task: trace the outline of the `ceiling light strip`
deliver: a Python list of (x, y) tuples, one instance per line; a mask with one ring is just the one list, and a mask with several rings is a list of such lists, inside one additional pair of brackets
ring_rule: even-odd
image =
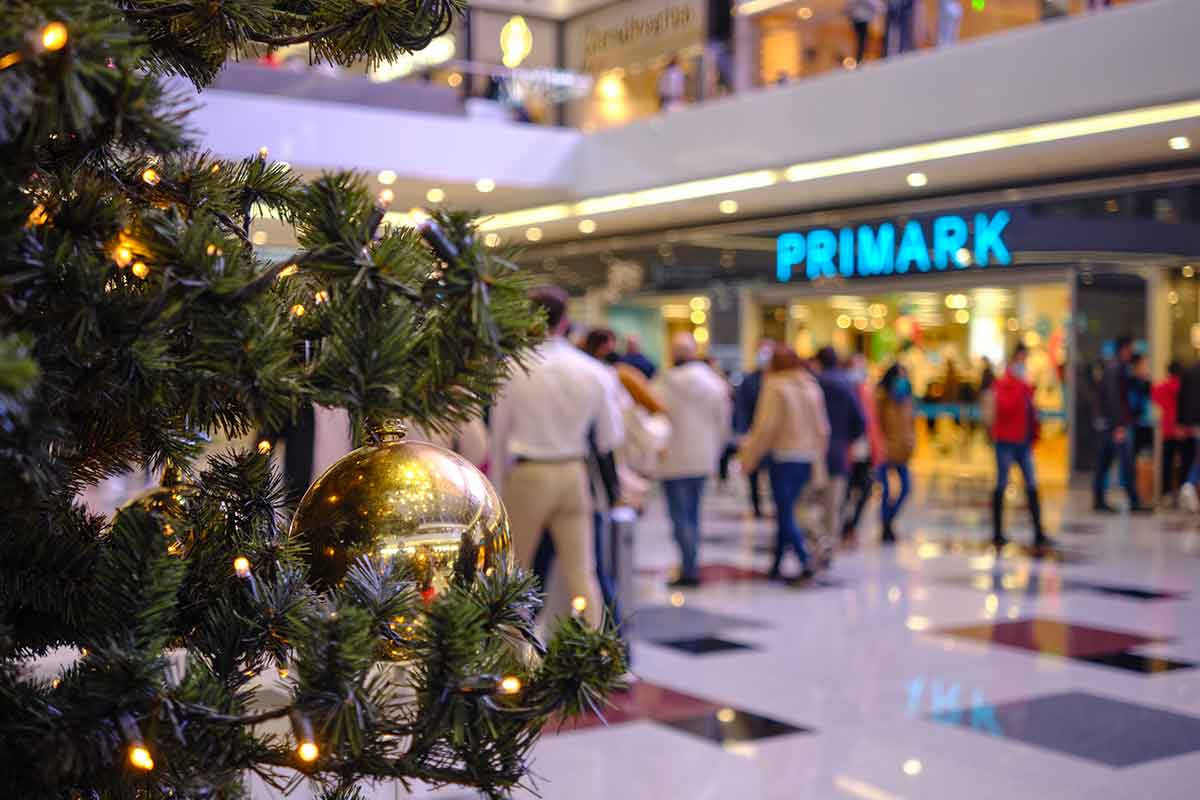
[(783, 170), (761, 170), (587, 199), (571, 204), (555, 204), (494, 215), (480, 223), (481, 230), (500, 230), (563, 220), (572, 217), (590, 216), (767, 187), (782, 181), (800, 182), (917, 164), (944, 159), (1116, 132), (1200, 117), (1200, 101), (1180, 102), (984, 134), (961, 137), (825, 160), (792, 165)]

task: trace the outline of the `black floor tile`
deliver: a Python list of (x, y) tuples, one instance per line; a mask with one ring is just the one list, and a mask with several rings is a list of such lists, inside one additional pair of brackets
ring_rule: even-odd
[(739, 650), (754, 650), (751, 646), (711, 636), (701, 636), (703, 637), (669, 640), (655, 640), (655, 644), (674, 649), (694, 655), (700, 655)]
[(1084, 581), (1069, 581), (1066, 588), (1083, 590), (1123, 597), (1127, 599), (1147, 601), (1181, 599), (1187, 596), (1181, 593), (1125, 586), (1101, 584)]
[(687, 719), (660, 723), (670, 727), (722, 744), (750, 742), (772, 737), (791, 734), (812, 733), (811, 729), (796, 726), (752, 713), (726, 708)]
[(728, 629), (765, 628), (765, 624), (756, 619), (715, 613), (691, 607), (657, 606), (640, 607), (628, 620), (627, 624), (634, 637), (649, 640), (675, 640), (711, 636)]
[(1118, 668), (1142, 674), (1154, 674), (1183, 669), (1195, 668), (1198, 664), (1160, 657), (1144, 655), (1130, 652), (1114, 653), (1084, 657), (1076, 659), (1095, 664)]
[[(1115, 767), (1126, 767), (1200, 751), (1200, 718), (1190, 716), (1083, 692), (1067, 692), (962, 712), (940, 712), (930, 717), (933, 721), (977, 731)], [(978, 718), (987, 718), (988, 725), (972, 724)]]

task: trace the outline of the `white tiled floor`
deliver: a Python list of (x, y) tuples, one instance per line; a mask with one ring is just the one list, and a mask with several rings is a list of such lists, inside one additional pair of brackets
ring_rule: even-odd
[[(1080, 691), (1200, 717), (1200, 668), (1150, 675), (936, 634), (940, 628), (1038, 617), (1171, 639), (1138, 652), (1200, 661), (1200, 522), (1167, 512), (1148, 518), (1092, 517), (1074, 497), (1053, 502), (1050, 517), (1100, 525), (1100, 532), (1061, 536), (1061, 542), (1086, 560), (1058, 565), (1008, 557), (999, 565), (1016, 573), (1194, 594), (1182, 599), (1144, 601), (1080, 590), (1030, 596), (1022, 589), (990, 595), (970, 585), (971, 575), (990, 575), (992, 560), (977, 552), (955, 554), (927, 543), (989, 536), (981, 508), (954, 511), (918, 496), (903, 517), (901, 546), (889, 551), (874, 545), (873, 523), (864, 532), (868, 545), (837, 557), (831, 575), (841, 586), (799, 590), (758, 581), (715, 584), (684, 594), (684, 606), (761, 621), (766, 626), (726, 628), (716, 635), (757, 648), (697, 656), (637, 640), (634, 670), (642, 680), (814, 730), (726, 747), (652, 722), (642, 721), (545, 737), (537, 747), (534, 767), (538, 790), (550, 800), (660, 800), (718, 798), (859, 798), (863, 800), (991, 798), (1196, 798), (1200, 752), (1119, 769), (976, 730), (937, 723), (926, 718), (937, 707), (997, 704), (1068, 691)], [(710, 491), (705, 507), (706, 534), (741, 534), (745, 544), (703, 545), (702, 561), (765, 569), (768, 556), (752, 552), (751, 540), (768, 541), (772, 525), (738, 517), (745, 500), (729, 489)], [(677, 558), (661, 508), (656, 505), (638, 525), (639, 605), (667, 606), (672, 600), (664, 578)], [(1023, 512), (1012, 510), (1013, 539), (1029, 537)], [(460, 799), (471, 793), (446, 788), (428, 796)], [(377, 796), (391, 798), (395, 787), (381, 787)]]

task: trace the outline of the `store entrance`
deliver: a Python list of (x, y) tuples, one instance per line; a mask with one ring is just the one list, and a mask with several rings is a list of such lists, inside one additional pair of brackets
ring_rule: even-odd
[(1007, 357), (1019, 341), (1031, 348), (1027, 372), (1036, 389), (1035, 399), (1042, 421), (1041, 436), (1034, 450), (1039, 482), (1048, 489), (1065, 489), (1069, 478), (1069, 443), (1066, 431), (1068, 339), (1071, 299), (1068, 284), (1059, 281), (1018, 286), (969, 288), (955, 291), (906, 291), (798, 297), (786, 303), (762, 304), (760, 330), (767, 337), (787, 340), (804, 356), (813, 355), (818, 347), (831, 343), (842, 353), (865, 352), (873, 380), (897, 359), (907, 367), (918, 404), (917, 449), (912, 466), (929, 483), (958, 487), (990, 485), (995, 473), (994, 457), (981, 417), (980, 396), (1004, 367)]

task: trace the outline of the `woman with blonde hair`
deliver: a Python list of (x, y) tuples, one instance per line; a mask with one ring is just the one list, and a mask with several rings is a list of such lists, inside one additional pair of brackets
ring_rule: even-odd
[(770, 578), (779, 579), (786, 548), (792, 547), (800, 561), (802, 579), (813, 576), (803, 536), (795, 518), (795, 506), (805, 488), (815, 477), (822, 477), (830, 436), (830, 429), (823, 393), (817, 381), (794, 351), (782, 344), (776, 344), (768, 372), (764, 379), (750, 431), (741, 443), (739, 455), (744, 471), (754, 470), (769, 453), (768, 473), (777, 516), (777, 535)]

